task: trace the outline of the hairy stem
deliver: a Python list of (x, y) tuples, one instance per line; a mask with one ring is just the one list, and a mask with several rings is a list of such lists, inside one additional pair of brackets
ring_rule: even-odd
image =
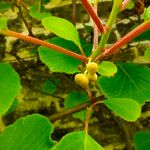
[(24, 35), (20, 33), (14, 32), (16, 31), (6, 30), (0, 30), (0, 34), (11, 36), (15, 37), (22, 40), (35, 44), (44, 46), (59, 52), (62, 53), (63, 53), (67, 55), (82, 61), (87, 62), (88, 60), (89, 59), (85, 56), (83, 56), (79, 54), (73, 52), (69, 50), (53, 44), (49, 43), (45, 41), (43, 41), (41, 40), (30, 36)]
[(117, 52), (117, 50), (126, 44), (139, 35), (145, 31), (150, 29), (150, 20), (149, 20), (145, 22), (140, 25), (127, 34), (115, 43), (108, 49), (106, 50), (96, 58), (96, 60), (100, 60), (101, 59), (105, 56), (107, 56)]
[(100, 32), (103, 33), (104, 31), (104, 26), (103, 26), (101, 21), (97, 14), (95, 12), (91, 5), (89, 4), (88, 0), (82, 0), (82, 3), (85, 8), (89, 14), (90, 16), (93, 20)]
[(107, 32), (106, 30), (102, 36), (101, 40), (98, 46), (95, 51), (94, 51), (90, 57), (93, 59), (95, 58), (101, 53), (102, 49), (104, 49), (105, 46), (110, 35), (111, 30), (114, 23), (116, 19), (117, 15), (120, 11), (120, 7), (122, 2), (122, 0), (114, 0), (113, 7), (110, 15), (106, 26), (107, 30)]

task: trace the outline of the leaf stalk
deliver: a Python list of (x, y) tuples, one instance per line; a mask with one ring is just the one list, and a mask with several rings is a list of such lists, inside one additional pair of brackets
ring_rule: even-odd
[(6, 30), (0, 30), (0, 34), (6, 35), (8, 36), (12, 36), (22, 40), (25, 41), (35, 44), (40, 45), (47, 47), (56, 51), (67, 55), (82, 61), (87, 62), (88, 60), (88, 58), (87, 57), (76, 53), (69, 50), (53, 44), (47, 42), (33, 37), (19, 33), (15, 32), (16, 31)]

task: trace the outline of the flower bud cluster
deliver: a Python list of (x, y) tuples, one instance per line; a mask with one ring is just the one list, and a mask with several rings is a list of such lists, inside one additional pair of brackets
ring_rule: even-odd
[(98, 77), (96, 73), (98, 70), (98, 64), (94, 62), (89, 62), (86, 66), (86, 71), (87, 73), (86, 74), (80, 73), (76, 75), (75, 76), (75, 82), (84, 89), (87, 89), (90, 82), (95, 82), (96, 81)]

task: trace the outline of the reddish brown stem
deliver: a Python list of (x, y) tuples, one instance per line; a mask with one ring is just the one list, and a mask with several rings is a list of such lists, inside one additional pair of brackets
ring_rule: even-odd
[(30, 36), (24, 35), (20, 33), (18, 33), (14, 31), (6, 30), (8, 31), (1, 31), (2, 34), (15, 37), (22, 40), (35, 44), (44, 46), (59, 52), (62, 53), (66, 54), (67, 55), (82, 61), (86, 61), (84, 62), (88, 61), (88, 58), (79, 54), (73, 52), (69, 50), (53, 44), (49, 43), (45, 41), (43, 41), (41, 40)]
[(101, 59), (105, 56), (111, 55), (112, 54), (116, 52), (117, 52), (117, 50), (126, 44), (139, 35), (145, 31), (149, 29), (150, 29), (150, 20), (148, 21), (147, 21), (143, 23), (134, 29), (119, 40), (115, 43), (108, 49), (106, 50), (97, 57), (96, 60), (100, 60)]
[(104, 31), (104, 25), (103, 27), (102, 23), (100, 19), (92, 7), (89, 3), (88, 0), (82, 0), (82, 3), (85, 8), (93, 20), (100, 32), (103, 33)]
[(130, 2), (132, 0), (124, 0), (122, 3), (121, 10), (124, 10)]

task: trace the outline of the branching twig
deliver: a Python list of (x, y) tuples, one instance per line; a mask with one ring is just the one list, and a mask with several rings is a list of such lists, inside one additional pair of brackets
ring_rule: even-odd
[(85, 109), (88, 107), (89, 107), (93, 108), (95, 105), (103, 103), (102, 99), (103, 100), (104, 99), (104, 95), (100, 96), (89, 102), (84, 102), (86, 103), (81, 104), (69, 109), (65, 110), (61, 112), (56, 113), (50, 116), (49, 115), (49, 119), (53, 122), (57, 120), (61, 119), (67, 116), (75, 113)]
[(113, 25), (116, 19), (119, 12), (120, 12), (120, 8), (122, 3), (122, 0), (114, 0), (113, 2), (113, 6), (108, 20), (106, 26), (104, 34), (103, 33), (100, 41), (97, 47), (93, 53), (92, 53), (90, 57), (93, 59), (95, 59), (100, 53), (101, 55), (102, 50), (105, 49), (105, 45), (106, 45), (110, 35), (112, 28)]
[(30, 36), (33, 36), (32, 29), (30, 25), (29, 25), (27, 21), (24, 17), (22, 13), (21, 6), (17, 6), (19, 11), (18, 14), (19, 16), (22, 20), (26, 27), (28, 31)]
[(115, 43), (108, 49), (106, 50), (97, 57), (96, 60), (100, 60), (104, 57), (112, 54), (117, 52), (119, 48), (120, 48), (126, 44), (139, 35), (145, 31), (149, 29), (150, 29), (150, 20), (148, 21), (147, 21), (143, 23), (134, 29), (119, 40)]
[(86, 102), (88, 103), (84, 103), (80, 105), (74, 107), (70, 109), (65, 110), (61, 112), (53, 114), (54, 115), (49, 116), (49, 119), (53, 122), (57, 120), (61, 119), (67, 116), (75, 113), (80, 111), (84, 109), (90, 105), (90, 103)]

